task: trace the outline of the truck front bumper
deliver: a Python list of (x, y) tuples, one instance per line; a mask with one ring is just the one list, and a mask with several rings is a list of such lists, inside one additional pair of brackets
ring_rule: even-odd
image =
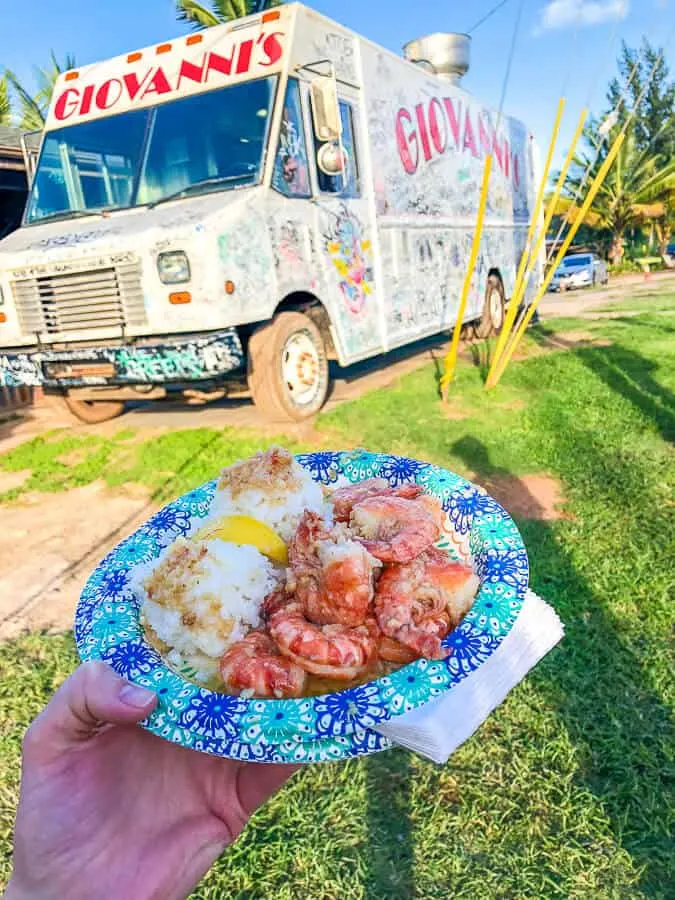
[(115, 346), (73, 346), (63, 349), (37, 348), (0, 354), (0, 386), (41, 386), (57, 389), (106, 386), (157, 385), (210, 381), (242, 368), (244, 361), (244, 353), (236, 330), (231, 328), (222, 331), (155, 340)]

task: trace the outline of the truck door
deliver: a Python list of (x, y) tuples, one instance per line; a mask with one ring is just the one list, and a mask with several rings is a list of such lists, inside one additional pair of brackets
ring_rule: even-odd
[(344, 172), (330, 176), (321, 170), (317, 158), (322, 146), (310, 124), (314, 147), (312, 167), (318, 236), (328, 310), (332, 320), (341, 363), (346, 364), (374, 355), (383, 349), (385, 325), (375, 280), (373, 233), (375, 226), (368, 197), (371, 187), (367, 180), (364, 156), (365, 142), (360, 130), (361, 118), (357, 93), (339, 92), (339, 107), (342, 130), (341, 142), (346, 161)]

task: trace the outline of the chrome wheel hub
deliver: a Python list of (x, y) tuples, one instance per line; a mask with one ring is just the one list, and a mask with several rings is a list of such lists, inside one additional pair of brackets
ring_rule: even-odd
[(282, 379), (294, 404), (298, 406), (306, 406), (314, 400), (320, 390), (321, 380), (321, 362), (319, 352), (308, 332), (298, 331), (289, 336), (284, 345), (281, 358)]

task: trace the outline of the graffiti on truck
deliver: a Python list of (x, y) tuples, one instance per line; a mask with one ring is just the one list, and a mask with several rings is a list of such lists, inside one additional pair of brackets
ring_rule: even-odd
[[(74, 351), (38, 351), (34, 353), (5, 354), (0, 356), (0, 385), (11, 387), (22, 386), (58, 385), (64, 387), (111, 384), (158, 384), (181, 381), (194, 381), (217, 377), (239, 368), (243, 362), (243, 353), (238, 337), (234, 331), (228, 331), (205, 338), (163, 345), (90, 348)], [(92, 364), (109, 363), (114, 370), (110, 375), (78, 374), (77, 367)]]
[(20, 387), (24, 386), (37, 387), (42, 384), (41, 370), (39, 365), (28, 354), (0, 355), (0, 387)]
[(339, 275), (339, 287), (347, 309), (352, 315), (358, 317), (362, 315), (365, 309), (368, 295), (373, 291), (373, 258), (371, 241), (365, 239), (363, 226), (355, 214), (344, 205), (325, 237), (326, 248)]
[(254, 316), (256, 311), (265, 308), (266, 299), (273, 287), (274, 258), (267, 233), (267, 221), (260, 211), (251, 210), (246, 219), (233, 225), (218, 236), (218, 245), (222, 279), (232, 281), (236, 287), (236, 291), (229, 299), (229, 303), (245, 304), (245, 309), (249, 315)]

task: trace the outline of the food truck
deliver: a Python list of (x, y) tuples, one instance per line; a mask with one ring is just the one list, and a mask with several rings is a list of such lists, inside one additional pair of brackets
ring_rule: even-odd
[(473, 236), (485, 156), (494, 158), (484, 230), (464, 320), (483, 337), (500, 328), (533, 211), (537, 161), (534, 137), (520, 121), (498, 114), (463, 89), (461, 80), (468, 67), (468, 37), (440, 33), (409, 42), (402, 58), (299, 4), (290, 4), (61, 74), (55, 89), (21, 227), (0, 242), (0, 382), (34, 384), (61, 394), (72, 411), (85, 421), (99, 421), (120, 413), (126, 400), (188, 390), (206, 397), (248, 384), (256, 404), (273, 419), (301, 420), (320, 410), (329, 389), (329, 359), (346, 366), (453, 327)]

